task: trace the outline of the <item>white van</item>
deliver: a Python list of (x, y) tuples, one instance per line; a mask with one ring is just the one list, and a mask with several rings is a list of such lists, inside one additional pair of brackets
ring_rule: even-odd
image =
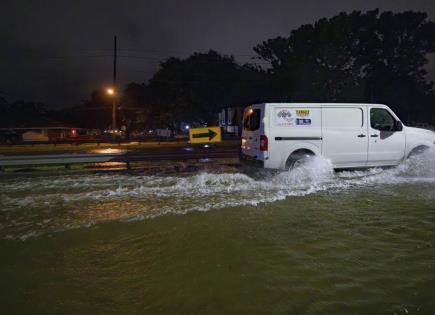
[(321, 156), (330, 159), (335, 169), (359, 168), (397, 165), (403, 160), (409, 156), (420, 152), (435, 145), (435, 132), (428, 130), (404, 126), (392, 110), (385, 105), (377, 104), (339, 104), (331, 103), (327, 104), (313, 103), (264, 103), (250, 106), (245, 109), (244, 113), (241, 150), (242, 160), (255, 162), (265, 168), (278, 169), (289, 169), (311, 156)]

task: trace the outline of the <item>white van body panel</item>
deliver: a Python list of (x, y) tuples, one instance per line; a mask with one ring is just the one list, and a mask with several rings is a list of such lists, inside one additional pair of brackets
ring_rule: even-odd
[(322, 155), (327, 156), (336, 167), (350, 168), (355, 167), (366, 167), (368, 151), (367, 122), (367, 110), (365, 106), (324, 106), (322, 109), (322, 132), (323, 148)]
[(406, 142), (405, 156), (407, 157), (411, 154), (413, 150), (420, 148), (429, 148), (434, 147), (435, 143), (435, 139), (434, 138), (435, 132), (425, 129), (405, 126), (404, 128), (405, 132)]
[(276, 168), (283, 169), (289, 156), (297, 150), (306, 148), (317, 154), (321, 154), (322, 146), (321, 135), (321, 108), (318, 106), (305, 106), (305, 104), (300, 104), (300, 106), (289, 106), (285, 104), (272, 104), (267, 107), (268, 121), (269, 131), (267, 135), (269, 144), (269, 152), (274, 154), (269, 154), (269, 159), (264, 162), (265, 168)]
[[(380, 131), (373, 128), (371, 122), (368, 127), (369, 142), (368, 157), (368, 166), (386, 166), (397, 165), (406, 158), (405, 152), (406, 150), (406, 143), (405, 130), (399, 131)], [(396, 121), (400, 121), (398, 117), (385, 105), (367, 105), (368, 120), (370, 121), (370, 114), (373, 109), (386, 110)]]
[[(400, 123), (400, 119), (385, 105), (380, 104), (314, 103), (266, 103), (249, 106), (245, 109), (244, 124), (242, 134), (242, 155), (244, 159), (260, 162), (265, 168), (278, 169), (285, 169), (290, 156), (298, 150), (308, 151), (317, 156), (323, 156), (331, 161), (335, 169), (386, 166), (392, 166), (398, 164), (417, 148), (426, 147), (433, 147), (435, 143), (435, 133), (428, 130), (407, 127)], [(402, 126), (402, 130), (395, 129), (397, 124)], [(384, 124), (393, 131), (381, 131), (386, 129)]]

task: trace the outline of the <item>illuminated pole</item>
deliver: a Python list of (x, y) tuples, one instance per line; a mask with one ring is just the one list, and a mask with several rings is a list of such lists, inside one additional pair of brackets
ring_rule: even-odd
[[(117, 38), (118, 37), (114, 36), (114, 53), (113, 58), (114, 56), (113, 63), (113, 84), (112, 88), (113, 90), (112, 109), (112, 130), (116, 130), (116, 102), (117, 94), (116, 96), (117, 91), (116, 84), (116, 76), (117, 56)], [(115, 133), (112, 134), (115, 136)]]

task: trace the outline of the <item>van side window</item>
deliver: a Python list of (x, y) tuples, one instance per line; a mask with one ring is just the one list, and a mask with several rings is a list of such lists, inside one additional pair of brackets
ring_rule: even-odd
[(260, 125), (261, 110), (259, 109), (251, 109), (245, 113), (243, 124), (244, 129), (250, 131), (254, 131), (259, 129)]
[(377, 130), (384, 131), (394, 131), (395, 127), (395, 120), (393, 116), (385, 109), (379, 108), (371, 108), (370, 111), (370, 123), (372, 128)]

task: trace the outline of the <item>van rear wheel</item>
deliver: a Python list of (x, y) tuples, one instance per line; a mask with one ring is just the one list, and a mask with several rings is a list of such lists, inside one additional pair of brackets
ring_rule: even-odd
[(310, 159), (314, 157), (314, 153), (308, 150), (298, 150), (290, 155), (286, 162), (286, 170), (290, 170), (299, 167), (303, 165)]

